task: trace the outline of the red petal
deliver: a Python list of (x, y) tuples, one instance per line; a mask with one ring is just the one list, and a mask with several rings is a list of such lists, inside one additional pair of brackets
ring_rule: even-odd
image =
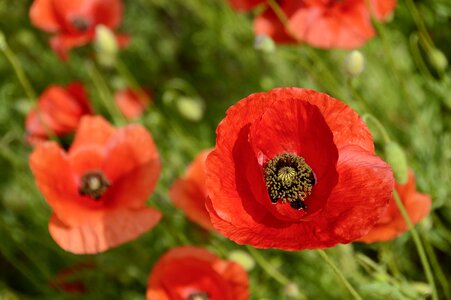
[(91, 14), (93, 19), (94, 19), (96, 24), (102, 24), (113, 29), (117, 27), (120, 23), (122, 18), (123, 10), (122, 0), (97, 0), (93, 2)]
[(91, 145), (100, 147), (105, 146), (113, 134), (115, 130), (103, 117), (97, 116), (86, 116), (81, 119), (76, 135), (70, 149), (69, 153), (76, 151), (78, 147), (83, 147)]
[(34, 150), (30, 157), (29, 163), (39, 189), (48, 203), (58, 215), (68, 223), (74, 224), (79, 222), (79, 218), (87, 213), (86, 207), (79, 202), (78, 193), (78, 187), (76, 183), (76, 179), (71, 172), (67, 157), (62, 149), (55, 142), (45, 142), (39, 144)]
[(205, 150), (200, 153), (189, 167), (184, 177), (175, 181), (170, 188), (169, 192), (171, 200), (175, 206), (184, 211), (190, 220), (199, 224), (207, 230), (214, 230), (214, 229), (210, 221), (209, 215), (205, 207), (205, 200), (207, 196), (205, 169), (205, 161), (211, 150)]
[(101, 219), (96, 219), (91, 222), (85, 222), (79, 226), (70, 227), (65, 224), (55, 215), (52, 216), (49, 225), (50, 234), (58, 245), (65, 250), (77, 254), (92, 254), (102, 252), (127, 242), (135, 239), (152, 228), (158, 223), (162, 216), (160, 212), (150, 208), (140, 208), (142, 209), (130, 210), (106, 211)]
[[(315, 174), (317, 183), (314, 187), (312, 195), (307, 199), (308, 212), (313, 213), (323, 207), (332, 189), (338, 181), (338, 174), (336, 170), (336, 164), (338, 157), (338, 152), (333, 140), (333, 135), (317, 106), (310, 104), (300, 97), (294, 98), (285, 98), (279, 95), (278, 100), (272, 103), (266, 110), (261, 119), (251, 125), (250, 138), (256, 157), (259, 161), (260, 166), (264, 166), (269, 160), (284, 152), (294, 153), (304, 158), (307, 164), (311, 167)], [(268, 196), (264, 197), (257, 197), (258, 200), (264, 200), (268, 209), (274, 211), (284, 206), (271, 204)], [(253, 178), (249, 178), (249, 185), (253, 187), (258, 186), (264, 186), (266, 191), (266, 185), (262, 182), (256, 183), (253, 179), (259, 175), (254, 173)], [(288, 207), (287, 213), (298, 220), (301, 212)], [(260, 178), (262, 178), (263, 170), (259, 168)], [(284, 212), (279, 210), (279, 214)]]
[(54, 32), (60, 29), (60, 26), (56, 17), (52, 0), (34, 0), (31, 6), (30, 11), (30, 15), (31, 23), (35, 26), (45, 31)]
[(226, 118), (222, 120), (217, 129), (217, 134), (216, 147), (208, 157), (206, 162), (207, 176), (207, 189), (212, 200), (213, 210), (225, 220), (235, 223), (245, 224), (249, 223), (254, 224), (254, 218), (259, 218), (269, 213), (256, 201), (247, 183), (246, 175), (241, 166), (246, 166), (248, 162), (246, 158), (250, 157), (255, 160), (253, 152), (249, 145), (248, 140), (249, 127), (251, 123), (260, 118), (267, 106), (271, 104), (274, 100), (268, 93), (257, 93), (249, 96), (228, 109)]
[(301, 99), (317, 106), (321, 112), (327, 124), (331, 130), (334, 136), (334, 143), (338, 149), (348, 145), (356, 145), (374, 154), (374, 145), (371, 133), (366, 125), (357, 113), (343, 102), (333, 98), (326, 94), (317, 92), (313, 90), (298, 88), (278, 88), (268, 92), (276, 97), (285, 98), (294, 98)]
[(229, 3), (231, 7), (235, 10), (240, 11), (247, 11), (251, 10), (257, 6), (261, 4), (267, 2), (264, 0), (229, 0)]
[(82, 46), (86, 44), (91, 41), (95, 36), (91, 33), (87, 33), (85, 34), (59, 34), (52, 37), (50, 41), (50, 44), (52, 48), (60, 58), (61, 60), (66, 61), (68, 58), (68, 51), (74, 47)]
[(361, 237), (367, 233), (381, 217), (386, 210), (392, 194), (394, 182), (393, 173), (389, 166), (376, 155), (370, 154), (358, 147), (350, 146), (341, 150), (338, 165), (339, 181), (332, 194), (323, 213), (323, 217), (333, 221), (333, 232), (343, 243), (351, 241)]

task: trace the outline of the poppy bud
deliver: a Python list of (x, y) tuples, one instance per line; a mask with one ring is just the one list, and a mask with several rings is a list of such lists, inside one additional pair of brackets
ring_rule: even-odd
[(107, 27), (103, 25), (97, 25), (95, 31), (96, 29), (95, 40), (95, 46), (98, 62), (102, 65), (107, 67), (112, 66), (115, 64), (118, 47), (117, 40), (113, 32)]
[(257, 35), (254, 42), (254, 47), (255, 49), (263, 52), (268, 53), (274, 52), (275, 48), (275, 44), (271, 37), (268, 36), (263, 34), (264, 35)]
[(0, 50), (5, 50), (7, 47), (7, 45), (5, 37), (2, 31), (0, 31)]
[(345, 69), (347, 73), (351, 76), (357, 76), (359, 75), (363, 72), (365, 64), (365, 58), (361, 52), (357, 50), (352, 50), (347, 56), (345, 62)]
[(400, 145), (394, 142), (389, 142), (385, 144), (384, 151), (386, 160), (392, 168), (396, 181), (400, 184), (405, 184), (408, 179), (408, 165), (406, 157), (404, 152)]
[(193, 97), (181, 96), (176, 101), (176, 106), (180, 114), (185, 118), (191, 121), (198, 121), (202, 119), (204, 112), (205, 108), (202, 99), (201, 99), (197, 97)]
[(440, 72), (445, 71), (448, 65), (448, 62), (446, 57), (443, 52), (435, 48), (429, 52), (429, 60), (432, 65), (436, 70)]
[(253, 258), (247, 253), (243, 251), (239, 250), (236, 250), (229, 253), (229, 260), (233, 261), (239, 264), (247, 271), (251, 271), (255, 266), (255, 262)]
[(288, 297), (290, 298), (301, 299), (301, 295), (298, 287), (296, 283), (291, 282), (284, 286), (284, 294)]

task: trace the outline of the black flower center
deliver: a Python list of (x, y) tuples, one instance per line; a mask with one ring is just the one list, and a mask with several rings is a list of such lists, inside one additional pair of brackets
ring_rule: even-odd
[(207, 293), (205, 292), (193, 292), (195, 293), (191, 293), (188, 297), (187, 300), (208, 300), (210, 299)]
[(79, 189), (79, 194), (91, 197), (92, 199), (97, 200), (101, 197), (110, 185), (109, 181), (104, 174), (100, 171), (89, 171), (84, 174), (81, 178), (81, 183)]
[(76, 16), (72, 18), (71, 17), (71, 22), (72, 26), (78, 30), (79, 32), (83, 32), (87, 31), (91, 23), (82, 17)]
[(276, 203), (281, 200), (284, 203), (289, 202), (291, 206), (296, 209), (306, 209), (307, 207), (304, 202), (308, 196), (312, 193), (312, 189), (316, 182), (313, 171), (303, 158), (292, 153), (282, 153), (284, 154), (278, 155), (267, 162), (263, 171), (267, 189), (272, 203)]

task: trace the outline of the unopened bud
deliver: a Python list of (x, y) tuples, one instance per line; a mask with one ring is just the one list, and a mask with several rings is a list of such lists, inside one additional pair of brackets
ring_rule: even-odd
[(438, 71), (445, 71), (448, 65), (448, 61), (446, 57), (443, 52), (435, 48), (429, 52), (429, 60), (433, 67)]
[(195, 97), (180, 96), (182, 97), (177, 98), (176, 106), (180, 114), (185, 118), (191, 121), (198, 121), (202, 119), (204, 112), (205, 108), (202, 99)]
[(396, 181), (400, 184), (405, 184), (408, 179), (408, 165), (406, 157), (404, 151), (401, 146), (394, 142), (389, 142), (385, 144), (384, 149), (385, 157), (387, 162), (391, 167), (393, 171)]
[(284, 293), (287, 297), (294, 298), (298, 299), (300, 296), (300, 291), (298, 287), (295, 283), (291, 282), (286, 285), (285, 285), (284, 289)]
[(248, 271), (252, 270), (255, 266), (255, 262), (253, 258), (247, 253), (243, 251), (239, 250), (236, 250), (229, 253), (229, 259), (237, 263), (243, 267), (246, 271)]
[(0, 31), (0, 50), (5, 50), (7, 47), (6, 39), (2, 31)]
[(270, 53), (274, 51), (276, 47), (274, 42), (271, 37), (270, 37), (266, 35), (257, 35), (254, 42), (254, 47), (255, 49), (266, 53)]
[(118, 45), (116, 37), (114, 33), (107, 27), (103, 25), (97, 25), (95, 31), (95, 39), (94, 44), (98, 61), (102, 65), (107, 66), (113, 66), (115, 63), (118, 50)]
[(345, 62), (345, 69), (347, 73), (351, 76), (356, 76), (360, 75), (363, 71), (365, 66), (365, 58), (363, 54), (359, 51), (357, 50), (352, 50), (347, 56)]
[(423, 282), (414, 282), (409, 286), (415, 291), (423, 296), (427, 296), (431, 295), (431, 289), (429, 285)]

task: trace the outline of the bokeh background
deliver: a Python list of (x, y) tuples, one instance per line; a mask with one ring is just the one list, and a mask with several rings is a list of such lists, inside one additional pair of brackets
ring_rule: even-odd
[[(50, 237), (47, 226), (51, 211), (36, 186), (28, 165), (28, 157), (32, 150), (25, 140), (24, 118), (37, 99), (27, 98), (6, 57), (0, 53), (0, 299), (144, 299), (148, 275), (153, 265), (162, 253), (177, 245), (190, 244), (204, 246), (225, 259), (234, 250), (250, 251), (257, 264), (249, 273), (252, 299), (349, 299), (348, 291), (337, 283), (337, 277), (316, 251), (287, 252), (274, 250), (252, 250), (205, 231), (185, 218), (184, 213), (173, 207), (169, 200), (168, 188), (200, 150), (214, 146), (216, 126), (229, 106), (252, 93), (284, 86), (306, 87), (327, 93), (344, 101), (362, 114), (370, 113), (380, 121), (393, 139), (401, 145), (416, 175), (418, 190), (432, 196), (433, 210), (417, 227), (430, 260), (440, 298), (450, 300), (451, 256), (451, 79), (449, 69), (439, 64), (431, 53), (422, 47), (418, 28), (406, 3), (401, 0), (389, 22), (378, 25), (378, 35), (360, 49), (366, 60), (363, 73), (352, 78), (345, 72), (346, 50), (319, 50), (303, 45), (279, 46), (273, 51), (260, 51), (254, 47), (252, 15), (234, 12), (224, 0), (124, 0), (125, 11), (120, 31), (131, 35), (132, 43), (118, 54), (140, 85), (153, 91), (153, 102), (140, 119), (133, 121), (143, 124), (152, 133), (160, 153), (163, 167), (156, 191), (148, 203), (164, 212), (164, 219), (158, 226), (134, 241), (98, 255), (74, 255), (61, 250)], [(97, 66), (93, 46), (72, 49), (70, 61), (64, 63), (52, 52), (48, 44), (49, 35), (31, 26), (27, 13), (32, 1), (0, 0), (0, 28), (38, 95), (50, 84), (65, 85), (73, 80), (83, 81), (97, 112), (109, 118), (100, 100), (101, 95), (95, 84), (97, 70), (112, 91), (125, 86), (125, 81), (115, 69)], [(365, 299), (428, 299), (431, 291), (409, 232), (390, 242), (367, 245), (359, 243), (337, 246), (327, 251), (348, 279)], [(415, 4), (433, 42), (445, 57), (451, 60), (451, 2), (447, 0), (420, 0)], [(72, 293), (56, 283), (68, 281), (83, 286), (83, 293)], [(381, 149), (381, 137), (370, 123), (377, 149)], [(277, 280), (265, 266), (283, 274), (283, 279)], [(286, 278), (299, 289), (293, 293), (294, 285), (287, 285)]]

